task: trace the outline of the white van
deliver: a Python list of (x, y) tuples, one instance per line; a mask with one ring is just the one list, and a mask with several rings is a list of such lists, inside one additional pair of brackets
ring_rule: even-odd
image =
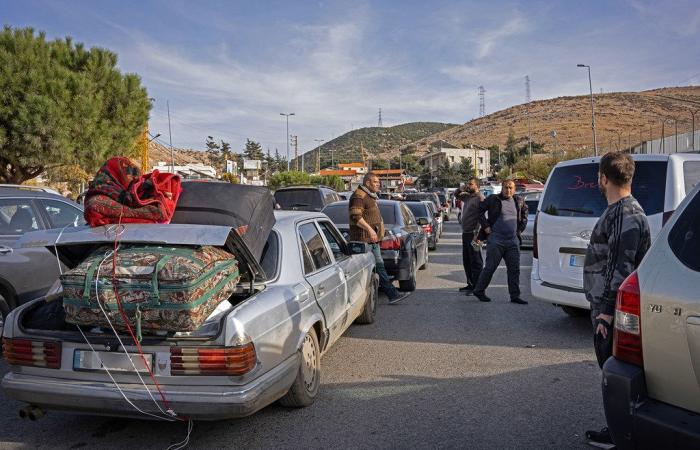
[[(600, 156), (561, 162), (555, 166), (549, 176), (539, 203), (534, 227), (533, 260), (531, 275), (531, 292), (534, 297), (559, 306), (570, 315), (583, 315), (590, 307), (583, 290), (583, 265), (586, 251), (594, 225), (607, 207), (607, 202), (598, 187), (598, 171)], [(631, 193), (639, 202), (647, 215), (653, 240), (686, 194), (700, 181), (700, 153), (679, 153), (670, 155), (632, 155), (636, 164)]]

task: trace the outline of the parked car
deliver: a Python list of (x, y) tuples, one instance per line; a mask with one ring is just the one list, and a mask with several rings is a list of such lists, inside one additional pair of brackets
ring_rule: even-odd
[[(276, 223), (268, 238), (260, 262), (254, 258), (234, 228), (213, 225), (149, 224), (127, 224), (120, 233), (119, 243), (156, 243), (170, 245), (215, 245), (235, 254), (243, 278), (232, 296), (218, 307), (195, 332), (144, 334), (141, 345), (171, 409), (181, 417), (210, 420), (247, 416), (277, 400), (287, 406), (299, 407), (310, 405), (319, 393), (321, 369), (320, 358), (353, 322), (370, 323), (374, 320), (378, 285), (373, 257), (365, 243), (348, 244), (326, 216), (318, 213), (275, 211)], [(42, 305), (41, 299), (15, 309), (8, 318), (3, 337), (4, 356), (11, 369), (2, 380), (2, 388), (8, 398), (30, 404), (21, 411), (30, 417), (40, 411), (52, 409), (91, 414), (148, 418), (163, 417), (158, 394), (141, 382), (127, 354), (138, 352), (128, 335), (120, 337), (125, 344), (119, 344), (112, 332), (85, 326), (79, 333), (75, 326), (39, 330), (28, 328), (33, 311)], [(76, 266), (95, 245), (109, 244), (115, 238), (106, 227), (80, 229), (65, 235), (56, 247), (58, 256), (70, 266)], [(54, 242), (59, 231), (53, 230), (24, 236), (25, 243)]]
[(18, 241), (26, 232), (38, 230), (79, 226), (85, 224), (82, 209), (75, 203), (49, 189), (14, 185), (1, 185), (0, 190), (0, 325), (10, 310), (27, 301), (38, 297), (46, 292), (55, 281), (61, 269), (56, 258), (45, 247), (25, 248), (17, 246)]
[(277, 189), (274, 194), (276, 203), (284, 210), (320, 211), (327, 205), (341, 200), (337, 192), (329, 187), (321, 186), (290, 186)]
[[(385, 226), (385, 235), (380, 245), (383, 260), (388, 274), (399, 281), (399, 291), (412, 291), (416, 289), (416, 268), (425, 269), (428, 264), (428, 245), (427, 238), (425, 233), (407, 206), (402, 202), (379, 199), (378, 204)], [(324, 208), (323, 212), (330, 218), (347, 239), (349, 235), (349, 213), (348, 202), (338, 202)]]
[(618, 291), (616, 307), (612, 357), (605, 362), (603, 369), (603, 400), (608, 427), (618, 450), (674, 448), (681, 449), (700, 448), (700, 299), (697, 288), (700, 284), (700, 187), (696, 186), (661, 231), (637, 270), (625, 280)]
[(437, 235), (438, 239), (442, 237), (443, 231), (443, 225), (444, 223), (442, 214), (437, 210), (435, 205), (432, 201), (428, 200), (421, 201), (426, 204), (430, 210), (431, 213), (437, 224), (438, 231)]
[(428, 250), (435, 250), (437, 247), (439, 229), (437, 219), (428, 205), (432, 202), (410, 201), (406, 201), (405, 204), (411, 211), (416, 219), (417, 223), (422, 227), (426, 234), (428, 241)]
[[(534, 229), (533, 252), (533, 265), (531, 273), (531, 292), (536, 298), (562, 306), (564, 311), (572, 315), (586, 314), (584, 310), (590, 308), (583, 291), (583, 263), (592, 230), (599, 217), (608, 205), (598, 186), (598, 169), (600, 157), (559, 162), (551, 172), (538, 206)], [(636, 165), (632, 186), (632, 194), (640, 203), (648, 218), (652, 239), (658, 234), (662, 227), (685, 196), (700, 179), (700, 153), (678, 153), (671, 155), (633, 155)]]
[(532, 248), (533, 242), (533, 234), (534, 222), (539, 201), (542, 193), (538, 191), (536, 192), (527, 192), (520, 194), (523, 198), (528, 207), (528, 221), (525, 229), (521, 235), (521, 247), (526, 248)]
[(404, 200), (411, 201), (416, 201), (429, 200), (433, 202), (436, 208), (436, 210), (442, 214), (442, 209), (443, 207), (437, 192), (418, 192), (416, 193), (405, 193)]
[(339, 197), (340, 200), (349, 200), (352, 195), (355, 192), (353, 191), (343, 191), (337, 193)]

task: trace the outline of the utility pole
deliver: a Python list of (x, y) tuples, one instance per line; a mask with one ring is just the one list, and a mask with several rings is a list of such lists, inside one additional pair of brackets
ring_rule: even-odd
[(695, 145), (694, 147), (695, 141), (695, 115), (699, 110), (691, 110), (688, 112), (690, 112), (692, 119), (692, 140), (691, 149), (695, 151)]
[(526, 100), (527, 104), (526, 109), (527, 120), (528, 130), (528, 155), (531, 159), (532, 154), (531, 141), (531, 132), (530, 111), (531, 93), (530, 86), (530, 82), (529, 75), (525, 75), (526, 96)]
[(295, 169), (295, 170), (299, 170), (298, 149), (298, 136), (294, 135), (290, 136), (294, 149)]
[(479, 102), (480, 100), (479, 109), (479, 117), (483, 117), (485, 114), (485, 89), (483, 85), (480, 85), (478, 89), (479, 95)]
[[(318, 169), (320, 173), (321, 167), (320, 165), (321, 161), (320, 155), (321, 151), (321, 142), (322, 142), (326, 141), (323, 139), (314, 139), (315, 142), (317, 142), (317, 151)], [(331, 160), (331, 168), (333, 165), (333, 157)], [(332, 153), (332, 149), (331, 147), (331, 151)]]
[(382, 116), (382, 112), (381, 108), (379, 108), (378, 113), (378, 124), (377, 126), (381, 128), (382, 126), (383, 128)]
[(287, 171), (291, 170), (290, 169), (290, 163), (289, 142), (289, 137), (290, 139), (289, 130), (289, 116), (292, 116), (296, 114), (293, 112), (291, 113), (281, 113), (279, 114), (286, 117), (286, 138), (285, 136), (287, 151)]
[(589, 65), (581, 64), (577, 64), (577, 67), (586, 67), (588, 70), (589, 84), (590, 98), (592, 117), (592, 122), (593, 140), (595, 156), (598, 156), (598, 150), (596, 136), (595, 116), (594, 109), (594, 103), (592, 89), (591, 70)]

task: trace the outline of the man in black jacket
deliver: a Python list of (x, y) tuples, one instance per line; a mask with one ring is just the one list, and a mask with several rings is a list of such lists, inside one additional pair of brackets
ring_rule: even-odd
[(501, 259), (505, 259), (507, 270), (508, 289), (511, 302), (519, 304), (528, 304), (520, 296), (519, 279), (520, 251), (520, 235), (527, 225), (528, 217), (528, 208), (523, 199), (515, 195), (515, 183), (511, 180), (505, 180), (502, 185), (502, 193), (487, 197), (480, 205), (480, 215), (479, 219), (482, 229), (476, 240), (483, 239), (488, 239), (487, 251), (485, 267), (481, 272), (473, 293), (482, 302), (492, 301), (485, 293), (495, 271), (500, 263)]

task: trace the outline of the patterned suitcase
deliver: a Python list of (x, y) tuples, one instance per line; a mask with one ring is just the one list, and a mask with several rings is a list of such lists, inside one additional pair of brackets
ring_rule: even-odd
[[(220, 248), (209, 246), (193, 247), (145, 245), (123, 245), (118, 249), (116, 261), (116, 289), (130, 324), (140, 334), (142, 330), (195, 331), (219, 304), (230, 296), (239, 279), (238, 261), (231, 254)], [(67, 322), (79, 325), (93, 325), (108, 327), (110, 321), (115, 328), (122, 330), (126, 328), (118, 307), (113, 281), (113, 264), (112, 247), (104, 246), (95, 251), (80, 264), (60, 277), (64, 293), (63, 301)]]

